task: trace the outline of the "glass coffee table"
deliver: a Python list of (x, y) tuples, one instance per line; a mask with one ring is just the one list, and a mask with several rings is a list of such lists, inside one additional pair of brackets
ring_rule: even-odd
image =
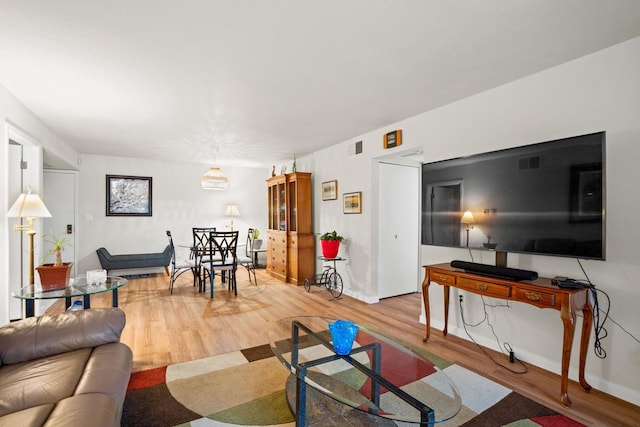
[(13, 297), (25, 300), (25, 313), (26, 317), (33, 317), (35, 313), (34, 307), (35, 300), (56, 299), (65, 299), (65, 307), (70, 308), (72, 297), (83, 297), (83, 304), (84, 308), (90, 308), (90, 295), (111, 291), (112, 293), (112, 307), (118, 307), (118, 289), (127, 284), (127, 279), (115, 276), (107, 278), (105, 282), (97, 283), (87, 283), (86, 277), (71, 278), (68, 285), (61, 285), (59, 289), (43, 290), (36, 286), (28, 286), (21, 288), (20, 293), (12, 293)]
[(350, 354), (340, 355), (334, 351), (328, 325), (334, 319), (301, 316), (283, 319), (277, 322), (270, 332), (270, 345), (274, 354), (292, 374), (287, 381), (286, 391), (290, 409), (295, 413), (296, 425), (300, 426), (322, 422), (341, 424), (345, 419), (354, 424), (379, 425), (395, 425), (395, 421), (427, 425), (445, 421), (455, 416), (461, 410), (461, 397), (455, 386), (438, 365), (445, 362), (417, 348), (413, 351), (386, 334), (361, 324)]

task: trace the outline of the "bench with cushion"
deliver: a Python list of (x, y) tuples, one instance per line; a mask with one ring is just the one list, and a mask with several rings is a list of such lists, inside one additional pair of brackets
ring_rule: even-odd
[(138, 268), (165, 267), (165, 272), (169, 275), (168, 267), (171, 261), (171, 246), (167, 245), (163, 252), (158, 253), (136, 254), (130, 254), (112, 255), (106, 248), (102, 247), (96, 250), (102, 268), (108, 271), (113, 270), (133, 269)]

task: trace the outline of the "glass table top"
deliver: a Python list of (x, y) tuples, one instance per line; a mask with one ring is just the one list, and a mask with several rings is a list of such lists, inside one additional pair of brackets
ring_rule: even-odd
[(101, 293), (115, 290), (129, 283), (125, 278), (115, 276), (107, 278), (105, 282), (97, 283), (87, 283), (86, 277), (71, 278), (67, 286), (61, 285), (59, 289), (43, 290), (38, 286), (27, 286), (20, 289), (20, 293), (13, 293), (12, 295), (17, 298), (34, 300), (37, 299), (53, 299), (77, 297)]
[[(328, 325), (335, 319), (302, 316), (278, 320), (270, 332), (270, 345), (274, 354), (289, 371), (308, 386), (335, 400), (358, 410), (390, 420), (421, 424), (426, 424), (424, 407), (428, 410), (430, 423), (445, 421), (455, 416), (461, 410), (461, 397), (456, 387), (443, 371), (449, 363), (415, 346), (415, 351), (408, 348), (389, 335), (370, 326), (360, 325), (350, 355), (339, 356), (334, 351)], [(377, 380), (379, 387), (377, 396), (373, 386)]]

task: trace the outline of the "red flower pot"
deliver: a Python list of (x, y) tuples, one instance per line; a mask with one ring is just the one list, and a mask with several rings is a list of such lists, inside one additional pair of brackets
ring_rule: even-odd
[(339, 250), (340, 242), (339, 240), (321, 240), (321, 244), (323, 257), (328, 258), (336, 258)]
[(44, 264), (36, 268), (39, 274), (42, 287), (43, 290), (63, 289), (68, 285), (70, 276), (72, 263), (66, 262), (61, 266), (54, 266), (54, 264)]

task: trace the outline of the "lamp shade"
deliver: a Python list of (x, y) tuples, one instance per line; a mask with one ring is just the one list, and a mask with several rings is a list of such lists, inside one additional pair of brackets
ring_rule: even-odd
[(29, 193), (22, 193), (14, 203), (7, 213), (7, 217), (25, 217), (30, 218), (51, 217), (51, 214), (46, 207), (40, 197), (36, 194), (32, 194), (29, 189)]
[(475, 220), (471, 211), (468, 210), (464, 212), (464, 213), (461, 220), (461, 223), (466, 224), (471, 224), (475, 223)]
[(226, 190), (228, 187), (228, 178), (216, 167), (212, 167), (202, 176), (201, 181), (201, 186), (203, 189), (214, 190)]
[(227, 205), (225, 211), (225, 216), (230, 217), (235, 217), (240, 216), (240, 214), (237, 206), (232, 204), (231, 205)]

